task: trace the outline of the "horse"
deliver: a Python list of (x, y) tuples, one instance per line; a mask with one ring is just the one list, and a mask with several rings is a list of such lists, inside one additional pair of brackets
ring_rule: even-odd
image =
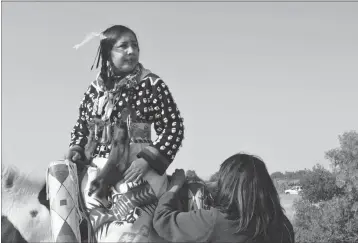
[(46, 198), (46, 194), (45, 177), (41, 178), (37, 178), (28, 174), (23, 173), (16, 167), (11, 165), (7, 166), (3, 165), (2, 167), (1, 184), (2, 188), (1, 233), (1, 242), (52, 242), (51, 231), (51, 224), (49, 208), (49, 204)]
[[(1, 224), (2, 228), (1, 235), (1, 241), (12, 243), (19, 242), (23, 243), (30, 242), (53, 242), (51, 225), (50, 208), (49, 202), (46, 198), (46, 186), (45, 178), (37, 178), (28, 174), (22, 173), (19, 169), (14, 166), (10, 166), (2, 168), (2, 209)], [(195, 178), (188, 176), (185, 184), (180, 192), (179, 203), (179, 207), (185, 211), (198, 209), (207, 207), (208, 203), (205, 202), (205, 195), (209, 195), (206, 186), (203, 186), (203, 180), (195, 176)], [(83, 220), (80, 225), (82, 242), (88, 241), (88, 230), (86, 220)], [(96, 233), (105, 232), (105, 224)], [(134, 192), (130, 188), (128, 191)], [(126, 231), (128, 234), (128, 226)], [(170, 176), (167, 177), (170, 181)], [(95, 209), (92, 213), (96, 212)]]

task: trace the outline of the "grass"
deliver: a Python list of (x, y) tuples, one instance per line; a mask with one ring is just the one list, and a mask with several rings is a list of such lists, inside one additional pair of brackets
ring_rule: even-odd
[(278, 196), (280, 196), (281, 204), (285, 210), (286, 214), (286, 215), (291, 222), (293, 221), (294, 213), (293, 204), (294, 200), (299, 198), (301, 196), (297, 195), (284, 194), (283, 193)]

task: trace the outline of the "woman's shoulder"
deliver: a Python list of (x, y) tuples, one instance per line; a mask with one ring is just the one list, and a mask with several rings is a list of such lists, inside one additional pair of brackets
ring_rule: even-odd
[(144, 75), (142, 75), (140, 82), (141, 84), (145, 83), (147, 85), (154, 86), (160, 83), (164, 83), (164, 82), (160, 76), (155, 73), (150, 72), (148, 73), (144, 73)]
[(142, 79), (142, 80), (150, 78), (160, 78), (160, 77), (157, 73), (149, 72), (145, 72), (144, 74), (143, 72)]

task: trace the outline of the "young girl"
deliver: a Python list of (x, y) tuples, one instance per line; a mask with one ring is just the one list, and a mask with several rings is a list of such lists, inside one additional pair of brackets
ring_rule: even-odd
[(154, 214), (153, 223), (155, 229), (159, 235), (168, 241), (175, 242), (231, 242), (242, 243), (246, 242), (279, 243), (295, 243), (293, 226), (286, 216), (281, 206), (279, 196), (268, 172), (265, 163), (259, 158), (252, 155), (239, 153), (231, 156), (221, 164), (218, 176), (217, 188), (215, 197), (215, 206), (208, 210), (199, 209), (199, 210), (187, 212), (181, 212), (176, 205), (176, 200), (179, 190), (185, 181), (184, 170), (176, 170), (171, 179), (170, 189), (161, 196)]

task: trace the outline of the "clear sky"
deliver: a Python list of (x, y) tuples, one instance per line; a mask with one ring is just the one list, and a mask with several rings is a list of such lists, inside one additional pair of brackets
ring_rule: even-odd
[(127, 25), (137, 33), (141, 50), (141, 61), (145, 67), (160, 75), (168, 85), (183, 116), (186, 130), (183, 146), (167, 173), (171, 173), (176, 168), (192, 169), (205, 178), (217, 171), (221, 162), (234, 153), (242, 151), (258, 155), (267, 163), (269, 171), (288, 171), (310, 168), (316, 163), (329, 164), (324, 159), (324, 152), (338, 146), (338, 135), (349, 130), (358, 130), (358, 27), (358, 3), (295, 3), (291, 2), (181, 3), (176, 2), (156, 3), (114, 3), (6, 2), (2, 4), (2, 163), (10, 163), (43, 176), (48, 163), (63, 157), (67, 150), (71, 130), (77, 119), (79, 105), (83, 95), (98, 71), (90, 71), (99, 42), (94, 40), (76, 51), (72, 47), (83, 40), (84, 36), (93, 31), (101, 31), (114, 24)]

